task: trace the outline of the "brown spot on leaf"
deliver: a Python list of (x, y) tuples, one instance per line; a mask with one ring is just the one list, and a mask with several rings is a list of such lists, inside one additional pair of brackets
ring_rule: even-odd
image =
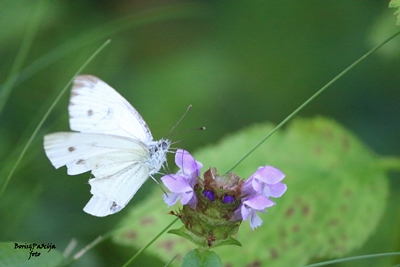
[(344, 197), (347, 197), (345, 198), (351, 197), (353, 192), (352, 191), (351, 189), (346, 189), (344, 192)]
[(69, 147), (68, 150), (70, 152), (72, 152), (76, 149), (73, 147)]
[(161, 243), (157, 246), (159, 247), (166, 250), (167, 252), (171, 252), (173, 250), (174, 246), (174, 244), (175, 242), (171, 240), (167, 240), (167, 241)]
[(275, 248), (271, 248), (270, 250), (269, 248), (269, 252), (271, 259), (275, 259), (278, 258), (278, 253), (276, 249)]
[(328, 223), (329, 226), (334, 227), (338, 226), (340, 224), (340, 220), (336, 218), (331, 218), (333, 219), (329, 219), (327, 223)]
[(303, 206), (302, 211), (302, 213), (304, 216), (308, 216), (310, 213), (310, 208), (307, 204), (306, 206)]
[(285, 214), (286, 218), (290, 218), (294, 213), (294, 208), (293, 207), (289, 207), (286, 211)]
[(298, 225), (293, 225), (292, 230), (292, 232), (296, 233), (299, 232), (300, 228), (300, 226)]
[(256, 260), (257, 261), (254, 261), (246, 265), (245, 267), (257, 267), (261, 266), (261, 262)]
[(333, 134), (332, 129), (328, 128), (327, 128), (323, 130), (323, 133), (325, 137), (329, 140), (332, 140), (333, 138)]
[(137, 232), (132, 230), (130, 230), (123, 233), (123, 238), (132, 239), (130, 240), (135, 240), (137, 237)]
[(151, 225), (155, 223), (155, 221), (153, 217), (147, 216), (148, 217), (144, 217), (140, 220), (140, 224), (144, 226), (146, 226)]

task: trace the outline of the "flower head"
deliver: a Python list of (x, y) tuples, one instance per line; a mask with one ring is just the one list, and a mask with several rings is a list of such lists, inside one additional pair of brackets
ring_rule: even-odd
[(174, 204), (180, 199), (183, 206), (178, 212), (172, 212), (171, 214), (178, 216), (184, 224), (184, 228), (177, 230), (173, 230), (173, 233), (180, 235), (201, 246), (218, 246), (224, 244), (232, 244), (233, 240), (231, 236), (237, 232), (242, 220), (250, 220), (250, 226), (253, 230), (261, 225), (263, 220), (257, 214), (276, 204), (269, 197), (276, 198), (282, 196), (288, 187), (280, 181), (286, 176), (278, 169), (270, 166), (261, 167), (245, 181), (232, 172), (220, 176), (216, 168), (211, 168), (203, 174), (204, 179), (200, 179), (200, 171), (202, 164), (194, 159), (189, 152), (179, 149), (175, 156), (175, 161), (180, 170), (175, 174), (166, 175), (161, 178), (165, 186), (169, 189), (170, 193), (164, 194), (164, 201), (170, 206)]

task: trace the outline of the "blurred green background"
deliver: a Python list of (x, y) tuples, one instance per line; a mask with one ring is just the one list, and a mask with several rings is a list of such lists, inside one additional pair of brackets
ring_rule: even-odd
[[(396, 31), (394, 10), (388, 9), (388, 1), (244, 1), (93, 1), (44, 1), (38, 30), (16, 83), (0, 115), (0, 184), (2, 185), (23, 146), (57, 95), (91, 54), (108, 39), (113, 40), (83, 72), (98, 76), (122, 94), (144, 117), (156, 139), (166, 136), (190, 103), (193, 107), (176, 131), (206, 126), (207, 131), (192, 131), (172, 136), (173, 141), (184, 141), (177, 145), (191, 151), (208, 144), (214, 143), (227, 134), (255, 123), (269, 121), (277, 124), (332, 78), (370, 49)], [(67, 107), (70, 96), (67, 92), (52, 112), (12, 178), (0, 202), (1, 220), (0, 241), (13, 241), (53, 243), (62, 251), (72, 238), (77, 238), (79, 248), (113, 228), (124, 215), (125, 210), (115, 215), (104, 218), (93, 217), (83, 212), (82, 208), (90, 198), (89, 173), (77, 176), (67, 176), (65, 167), (56, 171), (46, 157), (42, 148), (43, 134), (69, 130)], [(320, 115), (333, 118), (352, 131), (374, 151), (383, 155), (400, 155), (400, 75), (400, 38), (398, 37), (346, 75), (298, 114), (305, 117)], [(9, 74), (27, 28), (31, 23), (40, 1), (4, 0), (0, 2), (0, 81), (2, 88)], [(121, 266), (133, 252), (129, 249), (105, 242), (73, 266)], [(391, 219), (393, 234), (399, 236), (399, 205), (393, 205), (386, 217)], [(134, 208), (146, 195), (146, 190), (155, 184), (149, 181), (125, 209)], [(400, 192), (399, 173), (391, 173), (392, 196)], [(400, 250), (400, 240), (393, 242), (393, 250)], [(369, 252), (384, 252), (373, 246)]]

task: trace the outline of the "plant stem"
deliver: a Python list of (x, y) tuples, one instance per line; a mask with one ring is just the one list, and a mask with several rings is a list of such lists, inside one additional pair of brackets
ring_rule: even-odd
[(229, 169), (227, 173), (231, 171), (243, 161), (255, 150), (274, 133), (293, 117), (307, 105), (336, 81), (343, 76), (350, 70), (377, 50), (395, 37), (400, 34), (400, 30), (373, 48), (341, 72), (324, 86), (320, 89), (308, 99), (294, 111), (288, 116), (269, 133), (248, 152)]

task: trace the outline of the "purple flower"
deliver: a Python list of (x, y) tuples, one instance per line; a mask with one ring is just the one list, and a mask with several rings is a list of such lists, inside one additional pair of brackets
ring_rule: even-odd
[(277, 198), (283, 195), (287, 188), (287, 186), (280, 182), (285, 176), (279, 169), (269, 166), (259, 167), (257, 171), (243, 184), (241, 197), (243, 197), (241, 206), (236, 210), (234, 215), (231, 219), (236, 220), (240, 220), (238, 219), (247, 220), (250, 216), (250, 225), (253, 230), (262, 224), (262, 221), (256, 212), (265, 212), (266, 208), (274, 205), (275, 203), (268, 198), (271, 197)]
[(257, 171), (247, 180), (243, 186), (242, 191), (242, 195), (250, 195), (261, 194), (267, 197), (272, 197), (276, 198), (282, 196), (285, 191), (286, 191), (287, 187), (286, 185), (280, 182), (285, 176), (280, 170), (271, 166), (266, 166), (264, 167), (259, 167)]
[(177, 165), (181, 169), (175, 174), (164, 175), (161, 179), (164, 184), (168, 189), (171, 192), (164, 194), (163, 198), (165, 203), (169, 206), (174, 205), (181, 197), (181, 202), (183, 205), (187, 205), (191, 207), (191, 208), (195, 208), (197, 203), (197, 198), (195, 194), (193, 189), (196, 182), (196, 177), (200, 177), (200, 169), (202, 168), (202, 164), (196, 161), (190, 153), (184, 150), (180, 149), (176, 151), (175, 160)]
[(194, 193), (193, 188), (185, 177), (181, 175), (175, 174), (171, 174), (162, 177), (161, 179), (166, 187), (171, 191), (171, 193), (167, 193), (163, 195), (164, 202), (169, 206), (174, 205), (181, 197), (181, 203), (184, 205), (188, 205), (195, 208), (197, 202), (197, 198)]
[(241, 216), (243, 220), (247, 220), (250, 216), (250, 225), (253, 230), (259, 226), (262, 225), (262, 221), (260, 217), (258, 216), (256, 212), (265, 212), (266, 208), (273, 206), (275, 203), (266, 197), (261, 195), (260, 195), (253, 197), (246, 200), (241, 203), (243, 204), (239, 207)]
[(199, 162), (194, 159), (194, 158), (189, 152), (182, 149), (178, 149), (175, 155), (175, 161), (176, 165), (181, 169), (177, 172), (178, 175), (182, 175), (186, 177), (191, 185), (193, 187), (196, 182), (196, 177), (200, 177), (200, 171), (203, 165)]

